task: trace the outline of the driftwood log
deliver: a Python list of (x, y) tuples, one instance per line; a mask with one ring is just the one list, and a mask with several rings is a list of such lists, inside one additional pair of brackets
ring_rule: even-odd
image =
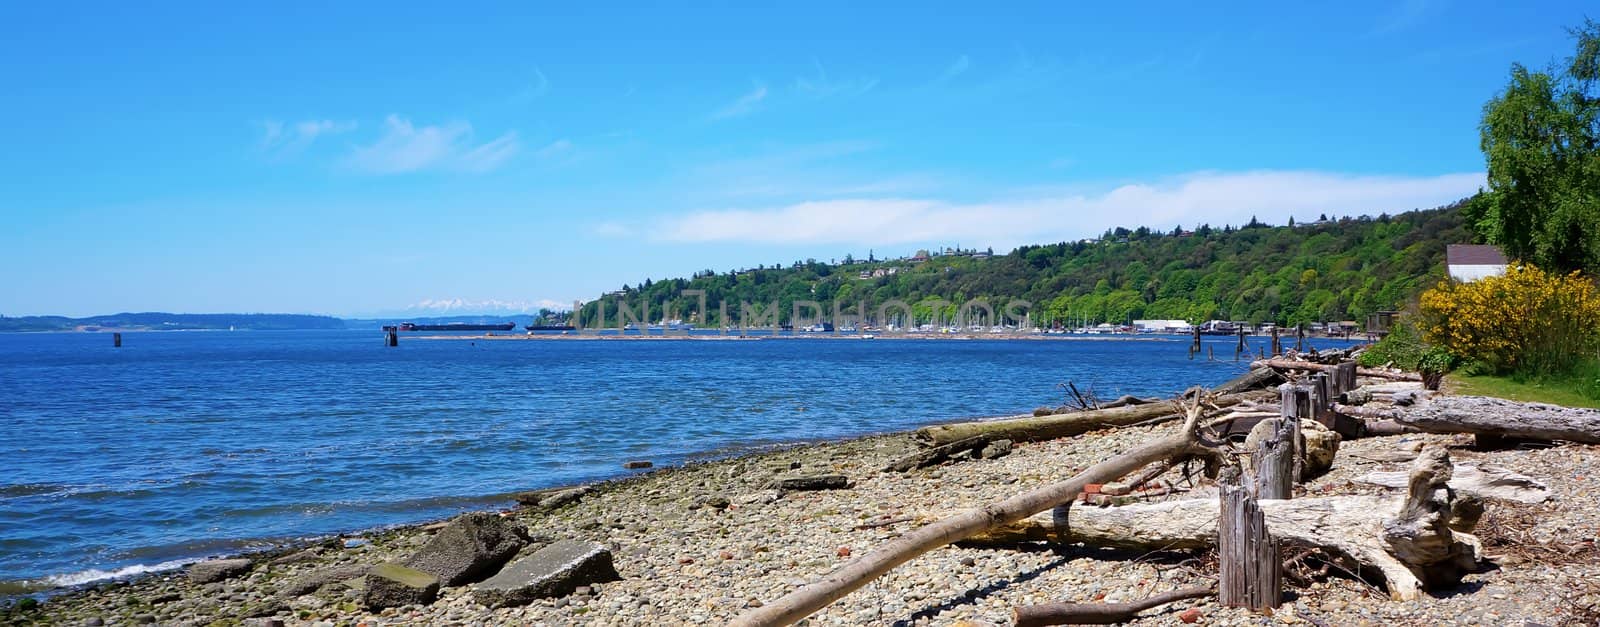
[(1138, 601), (1122, 603), (1059, 603), (1019, 607), (1014, 610), (1015, 627), (1037, 627), (1067, 624), (1117, 624), (1135, 620), (1140, 612), (1181, 600), (1209, 596), (1215, 592), (1212, 587), (1191, 587), (1153, 595)]
[[(1428, 585), (1446, 586), (1450, 577), (1460, 578), (1461, 568), (1478, 555), (1478, 540), (1467, 533), (1477, 519), (1466, 506), (1477, 501), (1455, 498), (1436, 481), (1441, 475), (1449, 482), (1449, 464), (1439, 466), (1437, 455), (1444, 455), (1442, 448), (1429, 447), (1411, 472), (1413, 483), (1423, 486), (1407, 495), (1358, 495), (1258, 501), (1269, 530), (1285, 546), (1321, 549), (1338, 558), (1349, 570), (1375, 574), (1396, 601), (1418, 599)], [(1072, 543), (1143, 551), (1198, 549), (1216, 546), (1220, 502), (1215, 497), (1103, 508), (1079, 507), (1036, 515), (969, 537), (963, 544), (975, 546), (1012, 546), (1026, 542)], [(1394, 546), (1413, 546), (1419, 544), (1431, 545), (1439, 550), (1392, 552)], [(1424, 578), (1420, 573), (1436, 571), (1445, 576)], [(1412, 505), (1412, 500), (1427, 500), (1426, 504)]]
[[(1550, 498), (1551, 492), (1544, 483), (1532, 477), (1494, 466), (1480, 466), (1473, 464), (1455, 464), (1447, 484), (1456, 494), (1483, 499), (1499, 499), (1528, 504), (1542, 503)], [(1405, 472), (1373, 471), (1354, 480), (1358, 482), (1393, 488), (1408, 488), (1410, 476)]]
[[(1268, 367), (1279, 370), (1300, 370), (1314, 372), (1335, 372), (1339, 366), (1287, 359), (1267, 359), (1253, 362), (1251, 367)], [(1368, 368), (1357, 368), (1356, 373), (1361, 377), (1378, 378), (1399, 381), (1421, 381), (1421, 374), (1412, 372), (1400, 372)]]
[[(732, 624), (746, 626), (791, 624), (819, 610), (902, 564), (931, 550), (957, 542), (996, 526), (1014, 523), (1032, 514), (1070, 503), (1089, 483), (1103, 483), (1120, 478), (1151, 463), (1203, 455), (1215, 455), (1216, 445), (1199, 434), (1198, 424), (1204, 412), (1201, 394), (1196, 396), (1184, 410), (1187, 415), (1183, 429), (1174, 435), (1151, 440), (1117, 456), (1096, 464), (1068, 479), (1047, 485), (1004, 500), (960, 513), (910, 531), (838, 567), (826, 575), (736, 618)], [(1106, 411), (1137, 410), (1148, 406), (1140, 406)]]
[(1435, 433), (1461, 433), (1544, 440), (1561, 440), (1600, 445), (1600, 410), (1575, 408), (1539, 403), (1520, 402), (1488, 397), (1450, 396), (1434, 398), (1430, 401), (1406, 408), (1391, 410), (1390, 417), (1400, 424)]
[[(1008, 439), (1017, 442), (1043, 441), (1073, 436), (1104, 428), (1133, 425), (1180, 414), (1169, 403), (1156, 403), (1044, 416), (987, 421), (966, 422), (929, 426), (918, 429), (915, 433), (921, 441), (936, 446), (947, 445), (979, 436), (993, 440)], [(1210, 401), (1211, 406), (1219, 408), (1231, 407), (1245, 401), (1271, 398), (1274, 394), (1262, 391), (1219, 396)]]
[(1285, 381), (1283, 375), (1274, 369), (1267, 367), (1254, 367), (1244, 374), (1219, 386), (1213, 390), (1213, 394), (1224, 395), (1272, 387)]

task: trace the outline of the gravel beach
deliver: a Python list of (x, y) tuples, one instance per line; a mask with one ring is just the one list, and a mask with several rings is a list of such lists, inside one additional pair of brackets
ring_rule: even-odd
[[(558, 508), (523, 507), (502, 512), (534, 539), (523, 555), (559, 539), (587, 540), (609, 547), (621, 580), (581, 588), (572, 595), (492, 610), (476, 603), (469, 586), (444, 587), (434, 603), (370, 611), (362, 608), (361, 574), (374, 563), (401, 560), (428, 542), (441, 525), (427, 525), (337, 539), (307, 548), (255, 557), (247, 572), (201, 585), (179, 571), (57, 595), (34, 608), (0, 610), (2, 624), (319, 625), (697, 625), (725, 623), (745, 609), (769, 601), (937, 515), (990, 502), (1064, 478), (1147, 439), (1173, 432), (1175, 424), (1101, 431), (1063, 440), (1021, 444), (999, 459), (965, 460), (903, 473), (880, 471), (887, 463), (919, 448), (909, 433), (809, 445), (677, 468), (659, 469), (604, 485)], [(1182, 624), (1181, 613), (1195, 608), (1200, 625), (1560, 625), (1576, 620), (1582, 606), (1596, 604), (1600, 566), (1594, 546), (1600, 531), (1599, 447), (1571, 445), (1521, 450), (1475, 451), (1466, 436), (1408, 435), (1355, 440), (1342, 445), (1332, 472), (1300, 488), (1320, 496), (1384, 491), (1352, 480), (1372, 470), (1406, 470), (1404, 461), (1384, 461), (1423, 442), (1446, 443), (1454, 460), (1496, 465), (1538, 478), (1551, 488), (1553, 499), (1535, 506), (1492, 501), (1478, 531), (1497, 567), (1469, 576), (1460, 587), (1413, 602), (1396, 602), (1365, 583), (1336, 575), (1291, 588), (1285, 604), (1270, 616), (1219, 607), (1210, 599), (1183, 601), (1145, 612), (1135, 624)], [(1135, 554), (1094, 548), (1030, 546), (1017, 549), (941, 548), (909, 562), (808, 619), (811, 625), (1007, 625), (1015, 606), (1058, 601), (1127, 601), (1207, 581), (1213, 570), (1202, 553)], [(782, 493), (770, 487), (779, 478), (842, 473), (852, 484), (846, 489)]]

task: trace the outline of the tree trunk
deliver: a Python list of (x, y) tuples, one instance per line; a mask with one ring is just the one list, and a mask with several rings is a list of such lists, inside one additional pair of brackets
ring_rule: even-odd
[[(932, 550), (972, 536), (995, 526), (1013, 523), (1027, 516), (1069, 503), (1089, 484), (1113, 481), (1152, 462), (1175, 459), (1207, 452), (1197, 435), (1197, 424), (1203, 411), (1197, 399), (1189, 409), (1185, 425), (1180, 433), (1149, 441), (1129, 451), (1093, 466), (1066, 480), (1044, 486), (999, 502), (963, 512), (911, 531), (842, 565), (823, 577), (737, 617), (733, 625), (787, 625), (807, 616), (868, 583), (899, 565)], [(1131, 407), (1111, 411), (1142, 409)]]
[(1400, 424), (1435, 433), (1466, 433), (1545, 440), (1561, 440), (1600, 445), (1600, 410), (1572, 408), (1540, 403), (1526, 403), (1488, 397), (1443, 396), (1408, 408), (1391, 410), (1386, 414)]
[(1214, 593), (1214, 589), (1209, 587), (1191, 587), (1154, 595), (1138, 601), (1123, 603), (1058, 603), (1019, 607), (1014, 610), (1015, 627), (1037, 627), (1067, 624), (1117, 624), (1135, 620), (1139, 612), (1181, 600), (1208, 596)]
[[(1068, 437), (1104, 428), (1131, 425), (1178, 414), (1173, 404), (1166, 403), (1149, 404), (1044, 416), (1001, 420), (968, 422), (929, 426), (918, 429), (916, 433), (920, 440), (935, 446), (948, 444), (979, 436), (993, 440), (1008, 439), (1017, 442), (1040, 441)], [(1217, 397), (1212, 403), (1217, 407), (1231, 407), (1246, 400), (1267, 398), (1269, 394), (1262, 392), (1248, 392)]]

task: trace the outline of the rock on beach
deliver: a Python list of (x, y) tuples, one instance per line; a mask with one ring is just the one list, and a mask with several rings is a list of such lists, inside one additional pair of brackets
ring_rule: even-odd
[(561, 596), (571, 593), (580, 586), (619, 580), (620, 576), (614, 567), (610, 550), (596, 543), (574, 540), (562, 540), (548, 546), (525, 558), (513, 562), (496, 575), (473, 587), (474, 598), (481, 604), (491, 607), (500, 607), (525, 605), (537, 599)]

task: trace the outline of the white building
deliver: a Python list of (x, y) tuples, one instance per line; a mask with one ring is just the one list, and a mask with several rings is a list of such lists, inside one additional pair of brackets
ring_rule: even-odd
[(1490, 245), (1476, 245), (1452, 244), (1447, 246), (1447, 271), (1452, 280), (1468, 282), (1491, 276), (1499, 276), (1505, 272), (1508, 262), (1497, 247)]
[(1133, 325), (1138, 331), (1168, 333), (1181, 333), (1190, 331), (1191, 325), (1184, 320), (1134, 320)]

